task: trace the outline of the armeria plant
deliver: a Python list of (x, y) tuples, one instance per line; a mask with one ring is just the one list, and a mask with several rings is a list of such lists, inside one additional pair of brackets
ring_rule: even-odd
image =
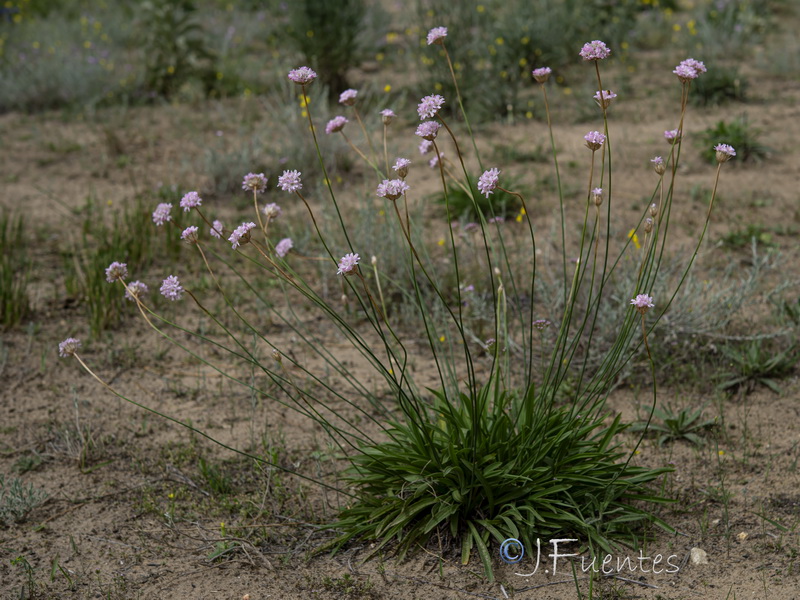
[[(612, 137), (607, 116), (618, 96), (604, 87), (600, 66), (612, 52), (602, 41), (592, 41), (579, 54), (596, 75), (600, 130), (586, 133), (586, 191), (580, 235), (570, 240), (551, 121), (546, 86), (552, 70), (543, 66), (532, 71), (545, 102), (561, 210), (560, 255), (550, 279), (559, 283), (558, 315), (539, 293), (542, 264), (537, 263), (537, 225), (522, 194), (503, 188), (501, 168), (489, 167), (476, 179), (471, 172), (481, 156), (467, 157), (456, 125), (443, 118), (441, 107), (451, 100), (432, 94), (419, 102), (417, 134), (439, 159), (445, 144), (452, 146), (452, 170), (436, 160), (450, 220), (447, 179), (457, 178), (476, 206), (479, 253), (450, 227), (448, 239), (426, 244), (423, 224), (408, 207), (413, 181), (410, 159), (397, 158), (390, 174), (387, 138), (400, 117), (391, 108), (381, 111), (382, 143), (374, 144), (356, 109), (357, 92), (346, 90), (340, 100), (362, 131), (346, 140), (374, 173), (389, 225), (403, 241), (404, 278), (382, 272), (380, 259), (352, 235), (351, 213), (341, 205), (318, 144), (319, 132), (305, 95), (317, 76), (308, 66), (288, 73), (302, 98), (324, 179), (328, 216), (334, 215), (337, 231), (328, 232), (298, 170), (284, 170), (276, 185), (301, 204), (318, 243), (319, 262), (307, 262), (313, 252), (273, 233), (282, 208), (262, 200), (268, 181), (264, 174), (245, 175), (242, 188), (252, 196), (254, 215), (233, 226), (213, 218), (197, 191), (185, 194), (179, 206), (197, 219), (179, 235), (192, 246), (213, 280), (213, 288), (192, 291), (192, 284), (171, 274), (161, 282), (161, 295), (174, 302), (192, 302), (218, 329), (205, 335), (154, 310), (144, 283), (130, 280), (126, 265), (115, 261), (106, 271), (108, 281), (119, 286), (153, 330), (211, 368), (265, 400), (293, 408), (319, 425), (350, 463), (343, 480), (322, 480), (301, 472), (289, 471), (337, 492), (341, 503), (332, 546), (339, 547), (356, 538), (376, 539), (375, 552), (390, 545), (402, 555), (416, 545), (437, 542), (441, 553), (458, 544), (464, 564), (476, 550), (488, 577), (493, 577), (491, 546), (513, 536), (532, 548), (534, 538), (570, 533), (588, 547), (610, 551), (617, 543), (635, 543), (644, 523), (670, 528), (653, 513), (654, 504), (665, 502), (649, 485), (669, 469), (637, 466), (631, 461), (642, 437), (630, 448), (619, 435), (626, 426), (605, 411), (607, 397), (626, 362), (646, 356), (655, 374), (647, 338), (669, 306), (695, 258), (709, 223), (722, 164), (736, 154), (729, 145), (718, 145), (716, 179), (704, 223), (676, 288), (670, 290), (657, 276), (668, 247), (670, 220), (691, 82), (706, 70), (702, 62), (688, 58), (675, 69), (682, 90), (676, 130), (668, 133), (668, 156), (654, 158), (655, 186), (634, 227), (645, 241), (616, 248), (610, 241), (612, 214)], [(358, 377), (298, 310), (303, 304), (328, 320), (374, 370), (375, 381)], [(230, 291), (235, 278), (252, 294), (254, 303), (294, 330), (291, 350), (265, 334)], [(468, 316), (467, 269), (491, 298), (491, 339), (477, 337)], [(600, 305), (611, 302), (619, 314), (618, 335), (611, 346), (593, 350), (603, 357), (588, 367)], [(477, 209), (479, 194), (488, 197), (499, 189), (519, 199), (521, 228)], [(107, 389), (147, 411), (157, 412), (123, 396), (93, 371), (81, 355), (79, 339), (69, 338), (60, 344), (61, 356), (72, 356)], [(609, 297), (610, 280), (624, 269), (633, 269), (628, 303)], [(285, 291), (286, 305), (264, 294), (255, 277), (276, 280)], [(418, 385), (411, 364), (428, 359), (436, 385)], [(262, 373), (269, 386), (236, 376), (231, 360)], [(172, 225), (171, 204), (160, 204), (152, 215), (156, 226)], [(429, 32), (427, 44), (444, 48), (448, 30), (440, 27)], [(343, 133), (349, 119), (342, 114), (326, 124), (326, 134)], [(415, 306), (417, 322), (393, 309), (397, 297)], [(350, 308), (343, 310), (338, 295), (324, 292), (335, 277)], [(229, 449), (287, 471), (264, 456), (225, 445)], [(312, 356), (325, 365), (323, 374), (297, 356)], [(210, 435), (172, 417), (161, 415), (212, 440)], [(566, 403), (560, 392), (568, 378), (573, 392)], [(322, 278), (306, 265), (329, 265)], [(210, 308), (214, 296), (220, 303), (231, 315)], [(407, 142), (414, 129), (399, 132)], [(216, 360), (222, 350), (230, 360)]]

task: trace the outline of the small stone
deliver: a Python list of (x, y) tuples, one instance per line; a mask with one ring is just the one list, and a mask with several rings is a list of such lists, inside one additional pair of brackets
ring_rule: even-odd
[(748, 535), (746, 532), (742, 532), (737, 535), (738, 540), (741, 542), (741, 541), (745, 541), (747, 539)]
[(690, 557), (692, 564), (698, 565), (701, 564), (709, 564), (707, 553), (702, 549), (695, 547), (690, 550)]

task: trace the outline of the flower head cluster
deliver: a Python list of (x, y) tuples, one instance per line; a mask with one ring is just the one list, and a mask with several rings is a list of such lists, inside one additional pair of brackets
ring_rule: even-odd
[(114, 261), (105, 270), (106, 278), (107, 282), (112, 283), (119, 279), (125, 279), (128, 275), (127, 264)]
[(401, 179), (407, 176), (411, 162), (409, 159), (403, 158), (397, 158), (395, 163), (392, 168), (397, 172)]
[(217, 239), (221, 239), (224, 227), (224, 224), (219, 220), (214, 220), (211, 228), (210, 229), (210, 234)]
[(360, 260), (360, 256), (356, 253), (348, 253), (342, 257), (338, 264), (337, 274), (342, 275), (348, 275), (355, 272), (358, 264)]
[(390, 109), (387, 108), (380, 111), (382, 119), (382, 123), (387, 126), (388, 126), (397, 115)]
[(419, 125), (416, 130), (416, 135), (428, 141), (432, 141), (436, 138), (438, 131), (441, 127), (439, 123), (434, 121), (426, 121)]
[(666, 130), (664, 133), (665, 140), (669, 143), (675, 143), (680, 142), (681, 138), (681, 133), (679, 129), (675, 129), (671, 130)]
[(692, 58), (689, 58), (682, 61), (673, 71), (678, 77), (681, 82), (685, 83), (697, 78), (701, 74), (708, 71), (703, 62)]
[(178, 278), (173, 275), (171, 275), (164, 279), (160, 288), (160, 293), (169, 300), (174, 301), (180, 300), (184, 291)]
[(286, 170), (278, 179), (278, 187), (287, 192), (295, 192), (302, 189), (301, 172), (294, 170), (290, 171)]
[(180, 201), (180, 207), (186, 212), (191, 211), (191, 208), (199, 207), (202, 203), (202, 199), (196, 191), (191, 191), (184, 195)]
[(125, 298), (130, 301), (134, 301), (144, 295), (148, 293), (149, 289), (147, 285), (142, 282), (137, 280), (127, 285), (125, 293)]
[(167, 222), (171, 220), (171, 213), (172, 203), (160, 203), (156, 208), (152, 214), (152, 219), (156, 226), (160, 226)]
[(246, 191), (252, 191), (258, 193), (262, 193), (266, 190), (267, 184), (267, 177), (265, 177), (263, 173), (249, 173), (243, 178), (242, 189)]
[(649, 309), (654, 307), (654, 303), (652, 297), (646, 294), (639, 294), (633, 299), (631, 299), (630, 304), (634, 306), (640, 313), (640, 314), (644, 315)]
[(430, 119), (434, 117), (445, 103), (444, 97), (440, 95), (428, 95), (430, 96), (423, 97), (420, 102), (417, 109), (420, 119)]
[(274, 203), (269, 203), (264, 206), (262, 210), (267, 222), (277, 219), (282, 213), (282, 209), (278, 204)]
[(728, 144), (724, 144), (720, 143), (715, 146), (714, 149), (716, 152), (716, 160), (720, 163), (726, 162), (732, 158), (736, 156), (736, 152), (734, 148)]
[(617, 98), (617, 94), (610, 90), (603, 90), (601, 95), (601, 91), (597, 91), (593, 96), (597, 105), (604, 109), (608, 107), (615, 98)]
[(252, 222), (243, 223), (238, 227), (236, 228), (228, 239), (231, 244), (233, 249), (236, 249), (240, 246), (249, 242), (250, 238), (250, 231), (256, 227), (256, 224)]
[(428, 162), (429, 167), (432, 169), (436, 168), (439, 164), (441, 158), (443, 162), (445, 157), (445, 153), (446, 152), (442, 151), (437, 154), (434, 154)]
[(428, 140), (422, 140), (419, 145), (419, 151), (421, 155), (425, 155), (433, 151), (433, 142)]
[(444, 41), (448, 34), (448, 29), (445, 27), (435, 27), (430, 30), (427, 35), (427, 45), (431, 45), (436, 44), (443, 45)]
[(186, 242), (190, 244), (196, 244), (198, 241), (198, 237), (197, 235), (198, 231), (198, 227), (194, 226), (188, 226), (181, 234), (181, 238)]
[(485, 171), (479, 178), (477, 185), (480, 192), (488, 198), (490, 194), (492, 194), (499, 184), (499, 175), (501, 171), (497, 168), (493, 168)]
[(318, 76), (315, 72), (307, 66), (305, 66), (291, 70), (288, 74), (288, 78), (295, 83), (301, 85), (310, 84)]
[(541, 331), (546, 329), (553, 323), (547, 319), (539, 319), (532, 322), (533, 327)]
[(78, 338), (69, 337), (58, 344), (59, 357), (66, 358), (74, 355), (81, 346), (81, 342)]
[(611, 51), (605, 43), (595, 39), (594, 41), (584, 44), (579, 54), (585, 61), (600, 60), (607, 58), (611, 53)]
[(401, 179), (395, 179), (393, 180), (384, 180), (377, 188), (377, 195), (380, 197), (386, 198), (390, 200), (396, 200), (410, 189), (410, 186)]
[(327, 123), (325, 131), (326, 131), (326, 134), (330, 134), (341, 131), (345, 126), (349, 122), (347, 118), (343, 116), (336, 116)]
[(690, 81), (698, 77), (699, 73), (694, 69), (684, 64), (680, 64), (672, 71), (679, 79), (683, 83)]
[(275, 249), (276, 254), (283, 259), (294, 246), (293, 242), (291, 238), (283, 238), (276, 244)]
[(341, 93), (339, 97), (339, 103), (348, 106), (354, 106), (358, 92), (354, 89), (348, 89)]
[(597, 131), (591, 131), (584, 136), (587, 147), (594, 152), (602, 147), (606, 139), (605, 135)]
[(552, 73), (552, 69), (549, 67), (540, 67), (532, 71), (532, 75), (537, 82), (542, 84), (546, 82), (550, 77)]

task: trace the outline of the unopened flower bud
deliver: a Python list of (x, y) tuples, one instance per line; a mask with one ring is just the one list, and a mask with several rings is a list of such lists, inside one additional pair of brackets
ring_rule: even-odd
[(652, 232), (654, 222), (652, 218), (648, 216), (645, 220), (644, 225), (644, 231), (648, 234)]
[(348, 298), (346, 294), (342, 294), (341, 297), (341, 302), (346, 305), (348, 302)]
[(493, 270), (495, 275), (499, 277), (501, 276), (501, 272), (499, 268), (495, 266)]
[(282, 356), (280, 352), (276, 349), (272, 349), (272, 357), (276, 362), (281, 363), (282, 361)]
[(651, 160), (651, 164), (652, 162), (655, 172), (659, 175), (663, 175), (666, 170), (666, 164), (661, 156), (657, 156)]
[(371, 258), (371, 263), (373, 266), (377, 265), (378, 260), (376, 256), (373, 255)]
[(649, 208), (649, 213), (651, 217), (655, 218), (658, 214), (658, 207), (656, 203), (652, 203)]

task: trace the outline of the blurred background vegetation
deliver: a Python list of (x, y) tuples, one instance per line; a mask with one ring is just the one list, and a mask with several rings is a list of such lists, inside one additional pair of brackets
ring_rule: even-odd
[(449, 49), (473, 121), (535, 117), (530, 69), (547, 64), (556, 71), (556, 86), (579, 86), (588, 71), (574, 68), (576, 49), (588, 39), (603, 39), (613, 48), (614, 58), (634, 73), (641, 50), (662, 51), (675, 57), (698, 56), (719, 70), (705, 81), (699, 103), (715, 103), (743, 99), (748, 83), (739, 71), (740, 60), (756, 56), (776, 74), (798, 76), (797, 42), (790, 34), (774, 49), (755, 49), (769, 28), (779, 25), (781, 14), (792, 9), (791, 0), (476, 0), (454, 3), (444, 0), (417, 0), (407, 3), (358, 0), (227, 1), (223, 0), (148, 0), (136, 3), (95, 0), (7, 0), (0, 8), (0, 111), (33, 111), (62, 108), (80, 110), (109, 105), (129, 105), (283, 93), (287, 69), (303, 64), (316, 68), (330, 100), (349, 87), (358, 85), (366, 101), (381, 102), (387, 95), (416, 97), (434, 90), (452, 96), (446, 62), (435, 58), (441, 47), (427, 47), (424, 38), (430, 26), (450, 27)]

